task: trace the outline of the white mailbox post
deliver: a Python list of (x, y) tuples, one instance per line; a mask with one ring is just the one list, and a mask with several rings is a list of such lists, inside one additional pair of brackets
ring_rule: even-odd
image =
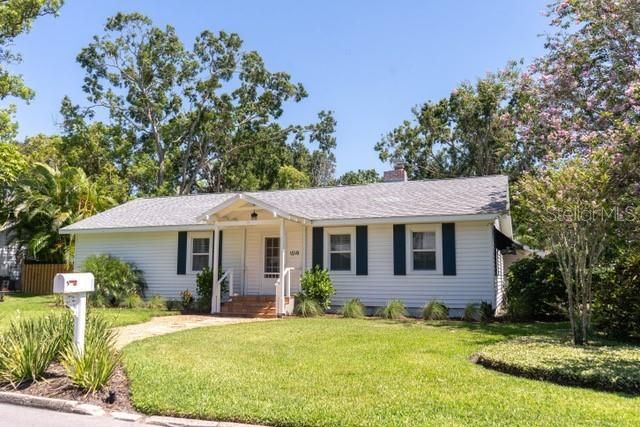
[(94, 291), (94, 276), (90, 273), (59, 273), (54, 277), (53, 288), (53, 292), (59, 294), (63, 294), (65, 305), (69, 307), (72, 311), (74, 319), (74, 343), (79, 354), (84, 353), (84, 341), (86, 317), (86, 301), (87, 293)]

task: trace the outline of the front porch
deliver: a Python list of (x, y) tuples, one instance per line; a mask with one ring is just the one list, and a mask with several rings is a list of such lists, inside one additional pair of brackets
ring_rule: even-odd
[[(279, 317), (293, 314), (294, 295), (300, 288), (300, 279), (306, 264), (307, 240), (307, 221), (293, 217), (246, 198), (248, 196), (239, 196), (206, 215), (205, 220), (213, 226), (213, 240), (210, 252), (213, 276), (211, 313), (247, 317)], [(197, 233), (193, 233), (191, 258), (199, 256), (193, 239), (197, 239)]]

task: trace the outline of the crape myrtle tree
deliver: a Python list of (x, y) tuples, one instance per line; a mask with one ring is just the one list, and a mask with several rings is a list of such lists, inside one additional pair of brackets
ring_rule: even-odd
[(510, 63), (506, 68), (496, 73), (491, 73), (474, 84), (465, 82), (460, 85), (447, 97), (435, 102), (430, 101), (413, 109), (413, 119), (405, 121), (381, 139), (374, 147), (382, 161), (402, 160), (410, 178), (415, 179), (456, 177), (461, 176), (480, 176), (503, 173), (515, 176), (530, 168), (537, 157), (535, 146), (525, 145), (517, 137), (513, 114), (521, 97), (518, 92), (519, 71), (516, 63)]
[[(90, 103), (88, 109), (106, 108), (111, 122), (133, 139), (131, 146), (132, 164), (127, 166), (128, 174), (135, 184), (134, 192), (145, 194), (180, 193), (271, 188), (276, 180), (280, 166), (290, 165), (310, 176), (314, 184), (321, 184), (326, 167), (314, 173), (314, 156), (335, 163), (332, 151), (335, 146), (334, 130), (335, 122), (330, 112), (320, 112), (318, 123), (307, 125), (281, 125), (280, 120), (288, 102), (298, 103), (308, 95), (302, 84), (293, 82), (287, 73), (269, 71), (257, 51), (243, 51), (240, 36), (234, 33), (203, 31), (197, 36), (192, 48), (187, 49), (171, 26), (156, 27), (149, 18), (137, 13), (119, 13), (107, 20), (103, 34), (94, 37), (91, 43), (80, 52), (77, 59), (86, 72), (83, 88)], [(316, 151), (310, 152), (304, 142), (316, 144)], [(83, 116), (86, 112), (76, 109), (75, 116)]]
[(529, 146), (542, 147), (545, 151), (545, 161), (588, 155), (593, 149), (606, 148), (613, 159), (611, 175), (614, 184), (608, 197), (623, 200), (629, 205), (637, 205), (640, 194), (640, 151), (638, 143), (640, 135), (640, 12), (640, 0), (605, 1), (601, 0), (563, 0), (552, 2), (547, 9), (554, 31), (546, 37), (546, 54), (532, 63), (530, 72), (523, 74), (518, 93), (526, 102), (519, 103), (519, 110), (515, 115), (518, 136)]
[(578, 345), (585, 344), (590, 332), (593, 300), (592, 289), (593, 268), (599, 264), (606, 247), (611, 240), (617, 222), (633, 219), (634, 213), (623, 206), (618, 206), (610, 196), (613, 186), (611, 153), (604, 149), (599, 149), (586, 156), (554, 161), (538, 172), (524, 175), (519, 181), (514, 196), (514, 209), (536, 245), (548, 249), (557, 257), (568, 297), (568, 311), (574, 343)]

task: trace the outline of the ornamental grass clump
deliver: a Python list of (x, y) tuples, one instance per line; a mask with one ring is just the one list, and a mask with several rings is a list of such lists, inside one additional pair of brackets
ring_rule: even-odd
[(120, 356), (115, 347), (115, 339), (116, 335), (108, 321), (101, 317), (91, 315), (87, 322), (85, 338), (84, 352), (80, 355), (72, 341), (66, 345), (61, 356), (61, 362), (71, 382), (84, 391), (92, 393), (98, 391), (107, 384), (120, 360)]
[(473, 322), (481, 320), (480, 319), (480, 308), (478, 304), (474, 303), (470, 303), (465, 306), (462, 319), (465, 321), (469, 322)]
[(26, 381), (37, 381), (43, 378), (45, 371), (54, 360), (58, 358), (61, 351), (72, 340), (73, 322), (69, 313), (53, 313), (43, 317), (18, 319), (11, 322), (7, 331), (0, 338), (0, 382), (8, 383), (16, 387)]
[(377, 311), (377, 315), (383, 318), (393, 320), (402, 320), (406, 318), (408, 314), (405, 304), (400, 300), (396, 299), (388, 302), (385, 306), (381, 308)]
[(423, 319), (428, 320), (447, 320), (449, 316), (447, 306), (443, 302), (436, 300), (430, 300), (423, 308), (422, 315)]
[(304, 294), (298, 294), (295, 299), (294, 313), (299, 316), (304, 317), (315, 317), (324, 314), (324, 310), (316, 300), (307, 296)]
[(364, 311), (364, 307), (362, 303), (359, 298), (352, 298), (347, 300), (344, 304), (339, 311), (339, 314), (346, 318), (361, 318), (365, 315)]

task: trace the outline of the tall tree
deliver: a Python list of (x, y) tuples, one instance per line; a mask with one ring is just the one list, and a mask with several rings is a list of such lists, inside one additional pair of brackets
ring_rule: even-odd
[(375, 169), (359, 169), (355, 171), (349, 171), (345, 173), (337, 179), (337, 183), (341, 185), (353, 185), (366, 184), (380, 182), (381, 178)]
[(414, 117), (412, 121), (405, 121), (376, 144), (375, 149), (382, 161), (402, 160), (410, 177), (415, 179), (464, 176), (478, 176), (505, 173), (516, 176), (531, 166), (535, 159), (535, 153), (520, 144), (516, 137), (515, 126), (511, 118), (511, 113), (519, 98), (516, 92), (518, 72), (515, 62), (498, 73), (491, 73), (474, 84), (464, 83), (454, 90), (449, 97), (436, 102), (428, 102), (412, 110)]
[[(63, 0), (2, 0), (0, 4), (0, 101), (12, 97), (27, 101), (31, 100), (34, 96), (34, 92), (25, 83), (22, 76), (10, 73), (6, 67), (21, 60), (20, 55), (12, 51), (11, 47), (15, 39), (21, 34), (29, 31), (37, 18), (45, 15), (56, 14), (63, 4)], [(15, 105), (8, 105), (0, 109), (0, 141), (13, 141), (17, 133), (17, 123), (14, 122), (13, 115), (15, 111)]]
[[(250, 169), (257, 162), (247, 161), (247, 154), (285, 147), (289, 152), (291, 140), (317, 142), (320, 150), (330, 156), (336, 141), (320, 133), (327, 131), (326, 122), (333, 120), (330, 114), (321, 112), (319, 124), (303, 126), (298, 125), (282, 126), (279, 122), (287, 102), (299, 102), (308, 95), (303, 86), (293, 82), (287, 73), (269, 71), (256, 51), (243, 51), (241, 38), (234, 33), (204, 31), (197, 37), (191, 50), (185, 48), (172, 26), (155, 27), (149, 18), (136, 13), (128, 14), (119, 13), (107, 21), (104, 35), (96, 37), (78, 56), (78, 60), (87, 73), (84, 88), (93, 107), (105, 107), (116, 124), (135, 136), (135, 172), (143, 174), (153, 173), (153, 180), (143, 180), (148, 184), (137, 189), (144, 193), (189, 193), (199, 189), (223, 191), (248, 180), (263, 188), (262, 171)], [(251, 171), (245, 180), (228, 180), (228, 177), (242, 176)], [(271, 186), (277, 174), (276, 166), (267, 187)]]

